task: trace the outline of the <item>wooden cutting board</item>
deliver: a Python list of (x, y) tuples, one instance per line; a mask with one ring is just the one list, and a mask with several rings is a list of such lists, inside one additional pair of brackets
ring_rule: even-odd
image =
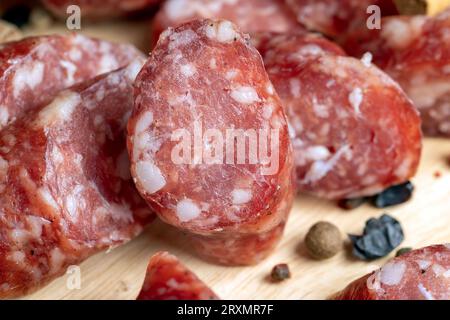
[[(320, 220), (329, 221), (339, 226), (343, 234), (350, 233), (361, 233), (366, 220), (371, 217), (377, 217), (386, 211), (399, 219), (403, 226), (406, 238), (402, 246), (421, 247), (432, 244), (450, 242), (450, 139), (426, 139), (420, 170), (413, 182), (416, 188), (414, 198), (406, 204), (386, 210), (380, 210), (367, 206), (351, 211), (340, 210), (334, 203), (303, 195), (297, 197), (283, 240), (271, 257), (257, 266), (249, 267), (223, 267), (207, 263), (195, 257), (186, 245), (183, 237), (180, 233), (158, 221), (152, 225), (138, 238), (125, 245), (105, 253), (97, 254), (80, 265), (81, 288), (70, 290), (67, 285), (70, 275), (63, 276), (39, 291), (24, 298), (31, 299), (134, 299), (139, 291), (144, 278), (149, 257), (159, 250), (166, 250), (176, 255), (224, 299), (323, 299), (347, 285), (350, 281), (375, 269), (384, 263), (386, 258), (369, 263), (353, 259), (348, 250), (344, 250), (328, 261), (316, 261), (309, 258), (303, 245), (303, 239), (310, 226)], [(144, 20), (136, 22), (119, 22), (82, 27), (82, 33), (120, 42), (131, 42), (143, 50), (148, 52), (150, 33), (150, 24)], [(274, 284), (267, 280), (273, 266), (279, 263), (289, 263), (293, 277), (282, 283)], [(49, 27), (38, 29), (27, 29), (26, 34), (41, 34), (64, 31), (64, 25), (56, 24)], [(436, 177), (437, 172), (441, 172), (441, 177)]]

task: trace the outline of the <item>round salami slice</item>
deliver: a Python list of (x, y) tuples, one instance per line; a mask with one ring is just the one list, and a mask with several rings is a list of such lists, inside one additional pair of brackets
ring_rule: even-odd
[(308, 34), (268, 34), (265, 38), (259, 35), (260, 51), (263, 56), (268, 74), (283, 102), (291, 128), (291, 137), (293, 142), (298, 190), (331, 199), (351, 198), (376, 194), (386, 188), (406, 181), (414, 175), (418, 167), (421, 150), (421, 140), (420, 119), (412, 103), (396, 83), (388, 76), (371, 64), (370, 57), (365, 57), (362, 61), (346, 56), (338, 46), (319, 36)]
[(450, 8), (435, 17), (415, 16), (409, 16), (389, 17), (382, 20), (382, 30), (377, 30), (353, 33), (345, 43), (346, 50), (352, 55), (359, 56), (365, 52), (372, 52), (375, 63), (397, 81), (413, 101), (421, 114), (424, 133), (431, 136), (443, 136), (450, 137), (450, 40), (449, 36), (450, 22)]
[(367, 275), (353, 282), (341, 292), (332, 297), (336, 300), (450, 300), (450, 245), (446, 245), (436, 245), (414, 250), (388, 262), (382, 268)]
[(146, 9), (159, 3), (162, 0), (41, 0), (45, 7), (58, 17), (67, 18), (70, 14), (68, 11), (69, 6), (77, 6), (80, 8), (81, 18), (88, 18), (92, 19), (103, 18), (107, 19), (130, 14)]
[(259, 53), (249, 42), (248, 36), (238, 31), (235, 25), (228, 21), (201, 20), (188, 23), (163, 33), (157, 46), (136, 80), (135, 87), (135, 108), (128, 125), (128, 148), (130, 153), (132, 173), (139, 191), (164, 221), (187, 232), (191, 237), (197, 250), (202, 256), (223, 264), (250, 264), (258, 262), (270, 253), (280, 238), (293, 201), (292, 168), (292, 152), (285, 115), (279, 99), (268, 77)]
[(0, 297), (11, 297), (25, 294), (36, 289), (64, 273), (68, 266), (77, 264), (96, 252), (117, 246), (136, 236), (151, 219), (153, 215), (135, 189), (129, 170), (129, 163), (124, 130), (133, 105), (132, 83), (144, 61), (140, 59), (123, 68), (62, 92), (47, 106), (36, 109), (4, 128), (0, 136)]
[(175, 27), (182, 23), (195, 19), (208, 18), (220, 18), (229, 20), (235, 23), (245, 32), (269, 31), (284, 32), (299, 28), (294, 15), (285, 5), (283, 0), (217, 0), (213, 1), (207, 0), (168, 0), (162, 6), (155, 18), (153, 24), (153, 46), (157, 41), (160, 33), (169, 27)]
[(378, 18), (382, 16), (397, 14), (397, 10), (393, 0), (285, 0), (287, 4), (293, 11), (296, 15), (298, 22), (309, 30), (320, 32), (328, 36), (338, 40), (348, 32), (359, 29), (367, 28), (367, 24), (371, 14), (378, 14)]
[(220, 298), (207, 286), (190, 270), (185, 266), (174, 256), (166, 252), (159, 252), (150, 258), (145, 279), (141, 290), (136, 300), (217, 300)]
[(114, 44), (104, 41), (92, 39), (76, 34), (62, 36), (57, 35), (26, 38), (16, 42), (10, 42), (0, 45), (0, 128), (4, 126), (19, 116), (34, 108), (50, 102), (59, 91), (75, 84), (92, 78), (100, 74), (114, 70), (124, 66), (137, 57), (143, 56), (141, 52), (129, 45)]

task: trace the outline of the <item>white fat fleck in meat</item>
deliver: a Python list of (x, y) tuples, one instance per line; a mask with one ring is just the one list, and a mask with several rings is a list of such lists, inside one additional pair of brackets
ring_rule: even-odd
[(29, 242), (30, 238), (30, 233), (26, 230), (19, 227), (16, 227), (9, 232), (9, 237), (10, 241), (14, 243), (19, 246), (23, 246), (27, 244)]
[(269, 95), (273, 95), (275, 92), (273, 85), (270, 83), (269, 82), (266, 86), (266, 90)]
[(372, 290), (377, 291), (381, 289), (380, 275), (380, 271), (378, 270), (368, 277), (366, 281), (366, 285), (369, 290)]
[(255, 102), (258, 102), (260, 99), (256, 91), (253, 87), (243, 86), (233, 89), (231, 93), (231, 97), (236, 101), (242, 104), (251, 104)]
[(205, 27), (205, 32), (206, 36), (211, 39), (215, 39), (220, 42), (226, 43), (231, 42), (235, 40), (241, 38), (235, 27), (230, 21), (220, 21), (217, 23), (212, 23)]
[(65, 207), (70, 216), (70, 217), (73, 221), (77, 221), (78, 219), (78, 213), (81, 208), (82, 210), (85, 204), (83, 200), (82, 202), (82, 197), (81, 193), (83, 192), (84, 188), (82, 185), (76, 185), (72, 191), (72, 192), (67, 195), (65, 201)]
[(164, 7), (164, 11), (170, 20), (174, 21), (178, 21), (182, 19), (190, 16), (194, 14), (195, 12), (195, 6), (192, 5), (189, 0), (169, 0), (171, 1), (167, 1)]
[(422, 283), (419, 283), (418, 288), (418, 289), (423, 296), (426, 300), (435, 300), (433, 296), (430, 291), (427, 290)]
[(180, 67), (180, 70), (183, 75), (188, 78), (192, 76), (196, 73), (196, 67), (194, 65), (190, 64), (185, 64)]
[(135, 59), (126, 67), (126, 74), (129, 79), (133, 81), (135, 80), (140, 71), (142, 67), (146, 60), (140, 57)]
[(424, 271), (431, 265), (431, 262), (427, 260), (420, 260), (416, 261), (419, 266), (420, 269)]
[(50, 265), (50, 274), (58, 273), (61, 269), (64, 264), (65, 259), (65, 255), (63, 253), (59, 248), (55, 247), (50, 252), (49, 267)]
[(408, 46), (420, 35), (423, 24), (427, 18), (420, 16), (418, 16), (407, 20), (398, 19), (394, 18), (386, 21), (383, 25), (381, 31), (381, 37), (386, 40), (387, 45), (392, 48), (398, 49), (402, 49)]
[(56, 210), (59, 210), (59, 207), (56, 202), (54, 198), (48, 189), (49, 188), (44, 187), (40, 187), (42, 188), (39, 188), (38, 193), (44, 201), (45, 203), (51, 207)]
[(239, 205), (247, 203), (252, 199), (252, 194), (251, 190), (247, 189), (234, 189), (232, 192), (232, 203), (235, 205)]
[(71, 121), (71, 116), (77, 106), (81, 103), (81, 99), (80, 95), (74, 92), (69, 91), (65, 91), (60, 94), (54, 99), (52, 103), (47, 106), (39, 112), (38, 124), (45, 126), (57, 120), (66, 121)]
[(360, 107), (363, 100), (363, 93), (361, 88), (355, 88), (349, 95), (349, 101), (355, 112), (358, 116), (361, 112)]
[(406, 270), (406, 264), (402, 261), (398, 261), (400, 262), (388, 262), (381, 270), (380, 281), (385, 285), (391, 286), (396, 285), (398, 285), (402, 280)]
[(294, 128), (291, 124), (290, 122), (287, 123), (289, 136), (293, 141), (295, 139), (297, 134), (296, 133), (295, 129)]
[(338, 150), (329, 160), (325, 161), (315, 161), (308, 171), (304, 179), (304, 183), (309, 183), (318, 181), (325, 177), (336, 165), (341, 158), (346, 155), (351, 157), (351, 151), (350, 146), (346, 145)]
[(70, 86), (71, 85), (75, 82), (74, 77), (75, 74), (77, 70), (77, 67), (72, 63), (68, 61), (62, 60), (60, 63), (62, 67), (66, 70), (66, 74), (67, 73), (65, 82), (66, 86)]
[(197, 218), (201, 213), (201, 210), (195, 202), (190, 199), (183, 199), (177, 203), (176, 209), (176, 213), (181, 222), (187, 222)]
[(329, 116), (328, 106), (325, 104), (320, 103), (317, 98), (317, 97), (314, 96), (312, 99), (312, 104), (313, 110), (317, 117), (322, 118), (328, 118)]
[(41, 240), (42, 230), (45, 225), (47, 225), (51, 224), (51, 222), (41, 217), (33, 216), (27, 216), (26, 219), (28, 226), (29, 233), (34, 239)]
[(52, 150), (51, 151), (51, 158), (56, 164), (60, 164), (64, 163), (65, 159), (64, 156), (60, 150), (57, 146), (54, 146)]
[(300, 58), (301, 62), (303, 60), (304, 56), (315, 56), (323, 54), (323, 52), (322, 48), (317, 45), (312, 44), (308, 44), (308, 45), (303, 46), (297, 53)]
[(98, 73), (100, 74), (119, 68), (119, 65), (117, 60), (114, 55), (108, 54), (104, 54), (100, 60), (99, 68), (99, 72)]
[(20, 251), (13, 251), (8, 254), (7, 259), (17, 264), (23, 264), (25, 261), (26, 256), (25, 256), (24, 252)]
[(141, 116), (140, 117), (136, 124), (135, 131), (136, 134), (139, 134), (147, 130), (153, 122), (153, 113), (149, 111), (147, 111)]
[(82, 57), (82, 53), (79, 49), (75, 48), (72, 48), (69, 52), (69, 58), (73, 61), (79, 61)]
[(146, 193), (152, 194), (162, 189), (166, 184), (166, 180), (158, 167), (150, 161), (139, 161), (136, 165), (136, 176), (139, 182)]
[(217, 62), (215, 58), (213, 58), (210, 60), (210, 64), (209, 65), (211, 69), (216, 69), (217, 67)]
[(6, 106), (1, 106), (0, 104), (0, 127), (1, 127), (5, 126), (8, 122), (9, 118), (9, 112)]
[(361, 60), (364, 65), (364, 66), (369, 67), (371, 66), (373, 57), (371, 53), (370, 52), (366, 52), (362, 57)]
[(31, 65), (27, 65), (23, 66), (17, 70), (14, 76), (13, 81), (13, 93), (15, 98), (20, 99), (20, 94), (22, 90), (26, 87), (33, 89), (43, 81), (45, 65), (41, 62), (36, 62)]
[(447, 270), (442, 266), (439, 264), (433, 264), (432, 269), (436, 276), (439, 277), (443, 275), (444, 275)]
[(197, 35), (193, 30), (185, 30), (181, 32), (174, 32), (169, 35), (169, 47), (168, 45), (169, 50), (171, 50), (176, 49), (176, 48), (181, 46), (185, 46), (189, 44), (199, 37)]
[(271, 117), (273, 113), (274, 109), (274, 105), (270, 103), (268, 103), (263, 106), (263, 110), (262, 115), (264, 119), (269, 120), (270, 120)]
[(310, 146), (312, 147), (308, 147), (305, 151), (305, 157), (310, 160), (315, 161), (325, 160), (331, 156), (329, 149), (323, 146)]
[(235, 69), (233, 69), (228, 71), (227, 71), (225, 75), (225, 78), (228, 80), (233, 80), (239, 73), (239, 71)]

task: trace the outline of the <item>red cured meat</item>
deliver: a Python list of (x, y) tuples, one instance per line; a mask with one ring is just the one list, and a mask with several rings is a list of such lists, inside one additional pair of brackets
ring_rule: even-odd
[[(223, 264), (250, 264), (259, 262), (271, 252), (280, 238), (293, 201), (292, 170), (292, 153), (285, 116), (279, 99), (266, 73), (260, 56), (254, 47), (250, 45), (247, 36), (238, 31), (230, 21), (203, 20), (191, 22), (163, 33), (157, 46), (135, 82), (135, 108), (128, 125), (128, 147), (130, 154), (132, 175), (141, 194), (164, 221), (187, 232), (191, 237), (193, 245), (202, 256)], [(244, 152), (238, 150), (233, 134), (247, 140)], [(188, 145), (182, 153), (179, 146), (184, 143)], [(269, 158), (265, 159), (266, 150)], [(270, 132), (270, 137), (264, 134)]]
[(67, 8), (72, 5), (79, 6), (81, 11), (81, 18), (113, 18), (119, 16), (125, 15), (146, 9), (159, 3), (162, 0), (41, 0), (45, 7), (57, 16), (64, 18), (68, 18)]
[(369, 274), (353, 282), (341, 292), (332, 299), (339, 300), (450, 300), (450, 245), (446, 245), (436, 245), (414, 250), (397, 258), (391, 260), (380, 269)]
[(353, 55), (358, 56), (365, 52), (372, 52), (374, 56), (374, 62), (398, 82), (413, 101), (421, 114), (425, 134), (433, 136), (440, 135), (450, 137), (450, 18), (450, 8), (435, 17), (413, 16), (390, 17), (382, 20), (382, 29), (369, 32), (356, 33), (351, 35), (345, 45), (348, 52)]
[(129, 162), (126, 148), (124, 129), (133, 104), (132, 83), (144, 61), (140, 59), (126, 67), (63, 91), (49, 105), (36, 109), (4, 128), (0, 136), (0, 297), (12, 297), (29, 293), (64, 273), (68, 266), (77, 264), (96, 252), (117, 246), (135, 237), (154, 216), (135, 190), (129, 170)]
[(34, 108), (50, 102), (59, 91), (75, 84), (92, 78), (100, 74), (114, 70), (126, 65), (135, 58), (143, 55), (131, 45), (112, 44), (108, 42), (89, 38), (76, 34), (71, 34), (64, 36), (57, 35), (26, 38), (16, 42), (10, 42), (0, 45), (0, 129), (15, 118)]
[(375, 5), (380, 8), (382, 16), (397, 14), (398, 12), (392, 0), (285, 0), (287, 4), (297, 16), (297, 21), (311, 31), (317, 31), (336, 39), (343, 37), (348, 32), (359, 29), (367, 29), (366, 23), (370, 16), (367, 12), (368, 6)]
[(300, 191), (311, 193), (317, 196), (333, 199), (351, 198), (372, 195), (381, 191), (390, 186), (405, 182), (415, 174), (420, 160), (421, 146), (420, 117), (411, 102), (399, 87), (391, 78), (375, 67), (366, 59), (362, 61), (344, 55), (343, 51), (336, 45), (319, 36), (304, 34), (273, 34), (259, 35), (259, 48), (263, 56), (266, 68), (270, 78), (282, 100), (290, 123), (296, 169), (297, 184)]
[(170, 27), (175, 27), (183, 23), (194, 19), (209, 18), (220, 18), (229, 20), (235, 23), (245, 32), (269, 31), (284, 32), (300, 28), (296, 22), (295, 17), (292, 13), (285, 5), (283, 0), (182, 0), (169, 0), (164, 3), (156, 16), (153, 23), (153, 37), (152, 44), (155, 45), (161, 32)]
[(208, 287), (190, 270), (186, 267), (174, 256), (166, 252), (159, 252), (150, 258), (145, 279), (141, 290), (136, 300), (217, 300), (220, 298)]

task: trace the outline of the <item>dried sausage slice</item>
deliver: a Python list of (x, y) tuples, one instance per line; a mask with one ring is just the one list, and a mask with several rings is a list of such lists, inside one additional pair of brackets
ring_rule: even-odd
[(450, 9), (448, 9), (435, 17), (415, 16), (409, 16), (389, 17), (382, 20), (382, 30), (377, 30), (353, 33), (345, 43), (345, 47), (350, 54), (358, 56), (365, 52), (373, 52), (374, 62), (397, 81), (413, 101), (421, 114), (424, 133), (431, 136), (443, 136), (450, 137), (450, 40), (449, 36), (450, 22)]
[(208, 287), (190, 270), (185, 266), (174, 256), (166, 252), (159, 252), (150, 258), (143, 286), (136, 300), (216, 300), (220, 298)]
[(80, 82), (85, 81), (103, 73), (111, 71), (126, 65), (135, 58), (143, 55), (131, 45), (115, 44), (100, 40), (93, 39), (77, 34), (64, 35), (58, 35), (31, 37), (15, 42), (10, 42), (0, 45), (0, 129), (15, 118), (36, 107), (50, 102), (59, 91)]
[(355, 281), (332, 299), (339, 300), (450, 300), (450, 245), (446, 245), (436, 245), (414, 250), (388, 262), (380, 269)]
[(267, 72), (283, 102), (291, 128), (291, 136), (293, 143), (297, 182), (299, 190), (330, 199), (351, 198), (375, 194), (390, 186), (405, 182), (415, 174), (420, 159), (421, 147), (420, 119), (417, 112), (409, 99), (392, 79), (371, 64), (367, 57), (362, 61), (346, 56), (338, 46), (319, 36), (303, 33), (299, 34), (275, 34), (259, 35), (259, 49), (263, 56)]
[(162, 1), (160, 0), (41, 0), (45, 7), (57, 16), (64, 18), (68, 17), (67, 8), (72, 5), (77, 5), (80, 9), (82, 18), (112, 18), (129, 14), (148, 8)]
[(229, 20), (235, 23), (245, 32), (269, 31), (284, 32), (299, 28), (294, 16), (284, 3), (284, 0), (217, 0), (213, 1), (207, 0), (168, 0), (162, 6), (155, 18), (153, 24), (153, 39), (152, 43), (156, 44), (160, 33), (169, 27), (175, 27), (182, 23), (195, 19), (208, 18), (220, 18)]
[(293, 201), (292, 170), (292, 153), (285, 116), (279, 99), (266, 73), (260, 56), (255, 48), (249, 44), (248, 37), (237, 30), (235, 25), (228, 21), (201, 20), (188, 23), (163, 33), (158, 44), (135, 82), (135, 108), (128, 125), (128, 147), (130, 154), (132, 175), (141, 194), (164, 221), (185, 231), (190, 235), (198, 252), (205, 257), (223, 264), (250, 264), (258, 262), (269, 254), (280, 238)]
[(34, 290), (63, 274), (68, 266), (77, 264), (96, 252), (122, 244), (140, 233), (144, 226), (152, 219), (153, 215), (136, 191), (131, 178), (124, 131), (133, 104), (132, 83), (143, 62), (140, 58), (124, 68), (63, 91), (48, 105), (31, 111), (2, 130), (0, 137), (0, 297), (9, 297), (22, 295)]
[(298, 22), (307, 28), (308, 30), (320, 32), (337, 40), (344, 36), (348, 32), (355, 30), (366, 28), (366, 24), (369, 17), (368, 10), (369, 6), (375, 5), (379, 8), (382, 16), (397, 14), (397, 10), (393, 0), (389, 0), (285, 0), (288, 6), (295, 12)]

